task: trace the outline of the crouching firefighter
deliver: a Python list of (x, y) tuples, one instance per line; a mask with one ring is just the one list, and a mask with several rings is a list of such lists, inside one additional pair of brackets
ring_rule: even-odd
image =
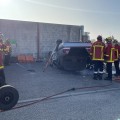
[(2, 41), (3, 37), (3, 35), (4, 34), (0, 33), (0, 87), (6, 84), (5, 79), (4, 68), (3, 61), (3, 57), (4, 53), (3, 55), (4, 48), (3, 39)]
[(102, 80), (103, 72), (103, 65), (104, 59), (105, 45), (102, 41), (102, 36), (99, 35), (97, 38), (97, 41), (92, 44), (90, 51), (91, 59), (93, 60), (94, 64), (94, 74), (93, 79), (96, 80)]

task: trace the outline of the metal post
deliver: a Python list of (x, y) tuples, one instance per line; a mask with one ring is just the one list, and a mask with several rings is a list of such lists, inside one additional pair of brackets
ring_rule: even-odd
[(70, 38), (71, 26), (69, 24), (67, 27), (67, 42), (70, 42)]
[(40, 56), (39, 55), (40, 51), (39, 53), (40, 48), (40, 44), (39, 33), (39, 23), (37, 23), (37, 59), (38, 61)]

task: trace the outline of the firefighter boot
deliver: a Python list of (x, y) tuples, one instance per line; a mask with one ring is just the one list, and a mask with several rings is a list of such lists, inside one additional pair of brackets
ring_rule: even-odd
[(107, 77), (105, 78), (104, 79), (104, 80), (111, 81), (112, 81), (112, 78), (108, 77)]
[(98, 79), (98, 74), (96, 74), (94, 73), (93, 79), (96, 80)]
[(102, 80), (103, 74), (101, 73), (98, 74), (98, 79), (101, 80)]

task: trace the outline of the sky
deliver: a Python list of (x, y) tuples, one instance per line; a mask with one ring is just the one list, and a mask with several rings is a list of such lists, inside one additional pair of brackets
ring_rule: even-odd
[(66, 24), (69, 25), (84, 25), (85, 30), (86, 32), (90, 32), (90, 38), (95, 40), (98, 35), (102, 35), (104, 38), (110, 36), (114, 35), (113, 36), (120, 41), (120, 0), (0, 0), (0, 19), (20, 20), (25, 21), (41, 22), (48, 23)]

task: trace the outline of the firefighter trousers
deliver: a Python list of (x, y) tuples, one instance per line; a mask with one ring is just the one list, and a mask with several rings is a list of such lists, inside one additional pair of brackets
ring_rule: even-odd
[(4, 60), (4, 65), (10, 65), (10, 54), (6, 54)]
[(107, 72), (108, 74), (108, 78), (112, 80), (112, 63), (111, 62), (107, 62), (106, 67)]
[(94, 61), (94, 72), (96, 73), (101, 72), (102, 74), (103, 70), (103, 61)]
[(6, 84), (5, 78), (4, 69), (0, 69), (0, 86), (2, 86)]
[(115, 69), (116, 71), (116, 75), (120, 75), (119, 62), (119, 60), (115, 61), (114, 62)]

